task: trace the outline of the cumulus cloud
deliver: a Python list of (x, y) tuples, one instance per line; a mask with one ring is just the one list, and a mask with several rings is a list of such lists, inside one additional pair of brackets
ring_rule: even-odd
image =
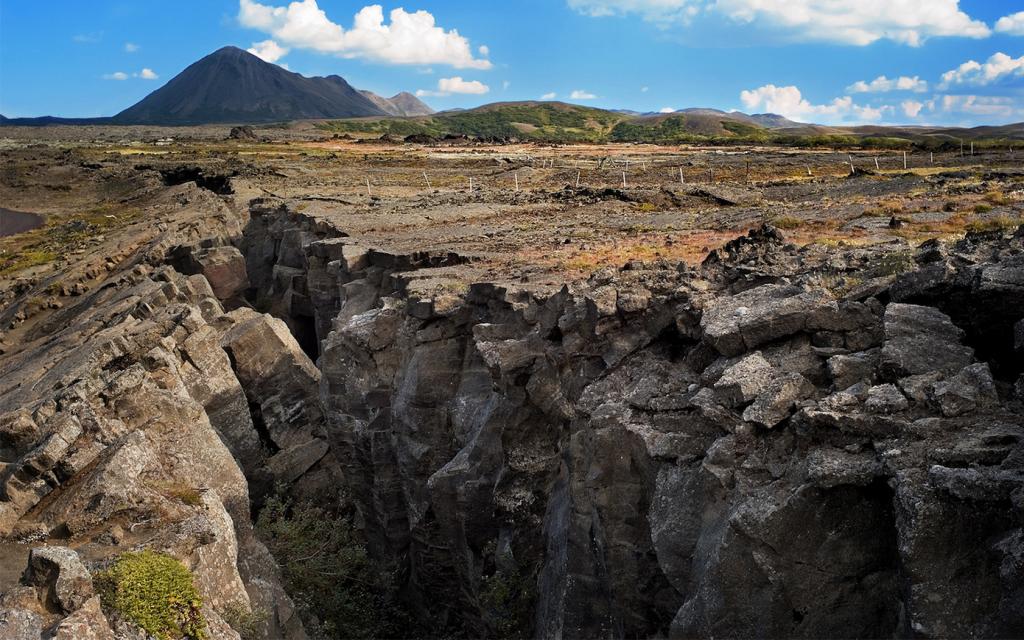
[(555, 92), (544, 93), (540, 98), (540, 100), (544, 101), (548, 101), (553, 100), (557, 98), (557, 93)]
[(466, 81), (461, 77), (458, 76), (450, 78), (440, 78), (436, 90), (426, 90), (422, 89), (417, 91), (416, 95), (422, 97), (443, 97), (455, 94), (482, 95), (487, 93), (491, 90), (488, 86), (478, 81)]
[(288, 47), (306, 49), (347, 58), (358, 58), (391, 64), (447, 64), (456, 68), (489, 69), (493, 65), (486, 58), (489, 51), (486, 47), (478, 48), (482, 58), (474, 57), (470, 42), (456, 30), (446, 30), (436, 25), (433, 15), (425, 11), (408, 12), (399, 7), (389, 13), (390, 23), (385, 24), (382, 5), (367, 5), (355, 14), (352, 27), (347, 29), (330, 20), (315, 0), (297, 0), (280, 7), (261, 4), (252, 0), (239, 0), (238, 20), (241, 25), (268, 33), (277, 41)]
[(763, 111), (778, 114), (793, 120), (819, 120), (827, 122), (874, 122), (880, 120), (884, 114), (893, 111), (893, 107), (886, 105), (876, 107), (856, 104), (850, 96), (839, 97), (826, 104), (813, 104), (802, 96), (802, 92), (795, 86), (777, 86), (770, 84), (754, 89), (742, 91), (739, 98), (748, 111)]
[(105, 74), (101, 77), (105, 80), (126, 81), (130, 76), (124, 72), (118, 71), (111, 73)]
[(784, 39), (823, 41), (862, 46), (884, 39), (917, 47), (930, 37), (951, 36), (978, 38), (988, 37), (991, 31), (984, 22), (972, 18), (959, 8), (959, 0), (702, 0), (568, 0), (569, 6), (587, 15), (602, 16), (636, 13), (651, 21), (668, 27), (675, 23), (688, 24), (698, 17), (719, 17), (738, 24), (746, 24), (763, 31), (776, 33)]
[(925, 104), (919, 101), (910, 100), (906, 100), (901, 103), (901, 108), (903, 112), (907, 117), (914, 118), (918, 117)]
[(678, 110), (672, 107), (665, 107), (661, 109), (660, 108), (659, 113), (666, 114), (674, 113)]
[(596, 95), (587, 91), (578, 89), (571, 92), (570, 95), (570, 99), (575, 100), (592, 100), (597, 98)]
[(928, 90), (928, 83), (917, 76), (912, 77), (902, 76), (896, 78), (890, 79), (882, 75), (869, 82), (863, 81), (858, 81), (846, 88), (847, 91), (853, 93), (876, 93), (896, 91), (911, 91), (920, 93)]
[(159, 77), (152, 69), (148, 68), (144, 68), (135, 76), (142, 79), (147, 80), (155, 80), (159, 78)]
[(957, 84), (988, 85), (1010, 76), (1024, 76), (1024, 56), (1013, 58), (1006, 54), (999, 52), (993, 55), (984, 63), (980, 63), (974, 60), (969, 60), (960, 65), (955, 69), (948, 71), (942, 75), (941, 90)]
[(283, 57), (288, 54), (290, 50), (277, 44), (274, 40), (269, 39), (263, 41), (254, 43), (247, 51), (252, 54), (269, 63), (275, 63)]
[(1024, 10), (1001, 18), (995, 23), (995, 31), (1006, 34), (1019, 36), (1024, 35)]
[(134, 53), (140, 51), (140, 46), (134, 43), (130, 42), (126, 42), (124, 45), (124, 51), (128, 53)]

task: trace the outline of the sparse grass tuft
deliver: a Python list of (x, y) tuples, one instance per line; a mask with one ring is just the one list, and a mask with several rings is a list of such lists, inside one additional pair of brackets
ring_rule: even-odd
[(780, 229), (789, 230), (798, 228), (807, 223), (805, 221), (793, 216), (780, 216), (770, 220), (770, 224)]
[(966, 231), (974, 233), (997, 232), (995, 231), (1004, 232), (1014, 230), (1022, 224), (1024, 224), (1024, 220), (1020, 219), (1015, 219), (1008, 216), (1000, 216), (993, 219), (973, 221), (967, 224)]

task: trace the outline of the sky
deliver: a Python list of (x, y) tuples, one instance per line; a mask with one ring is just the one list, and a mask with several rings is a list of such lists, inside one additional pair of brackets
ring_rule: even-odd
[(604, 108), (653, 112), (695, 107), (777, 113), (796, 120), (829, 124), (904, 124), (981, 125), (1024, 121), (1024, 0), (405, 0), (383, 4), (337, 0), (0, 0), (0, 113), (8, 117), (42, 116), (89, 117), (113, 115), (141, 99), (198, 59), (227, 44), (242, 47), (269, 61), (306, 76), (339, 74), (355, 86), (389, 96), (401, 91), (414, 92), (435, 109), (466, 108), (499, 101), (558, 100)]

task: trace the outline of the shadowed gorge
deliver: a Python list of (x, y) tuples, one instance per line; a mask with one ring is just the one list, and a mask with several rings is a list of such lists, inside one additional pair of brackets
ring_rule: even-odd
[[(0, 289), (0, 555), (0, 633), (18, 637), (137, 637), (146, 628), (202, 629), (211, 638), (1012, 637), (1024, 633), (1021, 514), (1024, 447), (1022, 355), (1024, 318), (1024, 173), (990, 154), (979, 168), (949, 156), (944, 170), (849, 175), (845, 153), (720, 155), (700, 149), (578, 147), (535, 158), (518, 147), (376, 144), (316, 138), (264, 143), (269, 128), (239, 139), (223, 127), (215, 139), (175, 141), (164, 156), (98, 143), (6, 149), (0, 193), (20, 209), (35, 200), (48, 222), (3, 244), (8, 267)], [(190, 606), (141, 616), (141, 603), (111, 595), (148, 571), (159, 573)], [(679, 168), (694, 176), (713, 159), (718, 178), (677, 184)]]

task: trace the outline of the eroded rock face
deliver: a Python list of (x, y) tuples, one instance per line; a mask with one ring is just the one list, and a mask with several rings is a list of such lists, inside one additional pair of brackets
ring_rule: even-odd
[[(843, 637), (1020, 633), (1024, 628), (1012, 605), (1022, 593), (1019, 573), (1007, 570), (1020, 554), (1020, 521), (1000, 486), (1024, 461), (1024, 422), (1013, 389), (997, 380), (951, 317), (933, 306), (891, 302), (887, 285), (873, 282), (843, 299), (814, 286), (799, 257), (771, 231), (747, 237), (705, 264), (700, 274), (658, 263), (598, 274), (586, 284), (547, 292), (518, 286), (475, 285), (454, 304), (425, 289), (410, 260), (401, 272), (388, 270), (401, 259), (347, 261), (337, 249), (355, 243), (349, 239), (311, 241), (306, 247), (307, 282), (291, 275), (292, 300), (317, 299), (318, 325), (322, 403), (330, 443), (361, 516), (372, 555), (405, 568), (407, 597), (435, 627), (475, 636), (491, 630), (495, 612), (481, 605), (482, 585), (500, 570), (522, 576), (533, 605), (519, 628), (538, 637), (652, 636)], [(287, 240), (288, 250), (249, 268), (266, 274), (302, 263)], [(929, 469), (939, 462), (988, 470), (951, 481)], [(968, 600), (969, 585), (950, 577), (958, 570), (974, 576), (989, 589), (985, 598)], [(991, 245), (986, 261), (1019, 249), (1019, 239)], [(268, 210), (258, 229), (273, 229), (282, 220)], [(937, 523), (947, 515), (962, 523), (944, 532)], [(333, 280), (312, 274), (328, 259)], [(752, 275), (758, 261), (771, 262), (758, 279)]]
[[(256, 202), (241, 248), (257, 308), (226, 312), (208, 278), (164, 268), (141, 271), (105, 289), (21, 366), (18, 375), (0, 374), (0, 450), (3, 456), (0, 533), (43, 538), (68, 531), (73, 542), (109, 540), (136, 525), (151, 533), (147, 543), (187, 562), (210, 603), (240, 600), (272, 610), (271, 637), (303, 634), (264, 547), (252, 536), (249, 509), (277, 483), (298, 498), (325, 502), (343, 494), (356, 513), (371, 557), (394, 570), (402, 598), (421, 623), (440, 635), (481, 637), (511, 627), (530, 637), (1000, 637), (1022, 635), (1024, 414), (1013, 364), (976, 340), (978, 326), (995, 327), (991, 339), (1013, 354), (1016, 319), (1004, 305), (968, 327), (927, 298), (938, 290), (1014, 294), (1021, 238), (997, 238), (919, 255), (923, 271), (941, 262), (941, 271), (859, 286), (844, 297), (818, 285), (829, 270), (767, 228), (728, 245), (697, 269), (660, 262), (599, 271), (589, 281), (555, 288), (483, 281), (453, 288), (451, 270), (466, 259), (448, 254), (393, 255), (271, 201)], [(88, 620), (88, 598), (69, 616), (11, 604), (0, 629), (39, 631)], [(199, 492), (198, 506), (173, 497), (180, 482)], [(159, 530), (145, 529), (159, 512)]]

